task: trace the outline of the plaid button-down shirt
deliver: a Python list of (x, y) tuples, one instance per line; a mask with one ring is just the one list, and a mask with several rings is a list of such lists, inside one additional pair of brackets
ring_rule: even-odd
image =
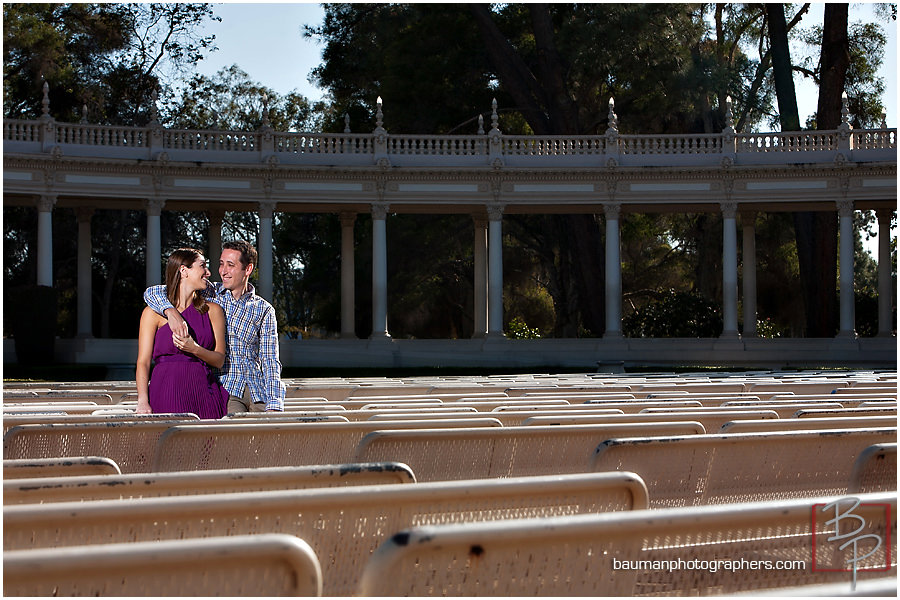
[[(276, 317), (274, 309), (270, 303), (255, 294), (255, 288), (248, 282), (248, 289), (239, 300), (219, 282), (208, 282), (208, 288), (202, 293), (206, 299), (222, 306), (226, 316), (228, 340), (225, 361), (218, 374), (223, 387), (233, 396), (242, 397), (245, 386), (249, 386), (251, 399), (254, 403), (265, 402), (267, 410), (283, 410), (286, 389), (280, 377), (282, 366), (280, 362)], [(148, 306), (163, 316), (165, 309), (173, 307), (167, 298), (165, 285), (151, 286), (145, 291), (144, 298)]]

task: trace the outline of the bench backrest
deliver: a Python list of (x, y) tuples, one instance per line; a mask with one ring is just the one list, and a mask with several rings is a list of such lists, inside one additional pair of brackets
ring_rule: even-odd
[(795, 418), (773, 419), (738, 419), (724, 423), (719, 429), (719, 433), (741, 433), (759, 431), (787, 431), (833, 429), (843, 429), (869, 427), (889, 427), (897, 425), (897, 418), (888, 416), (860, 416), (858, 417), (835, 417), (799, 419)]
[(112, 499), (143, 498), (251, 491), (258, 491), (402, 483), (414, 483), (416, 479), (411, 469), (406, 465), (399, 463), (348, 463), (342, 464), (200, 471), (55, 477), (50, 481), (42, 479), (17, 479), (3, 482), (3, 505), (55, 502), (64, 502)]
[[(170, 428), (161, 436), (149, 469), (154, 472), (242, 468), (252, 467), (330, 464), (350, 462), (386, 462), (382, 461), (356, 461), (352, 458), (357, 445), (364, 435), (379, 429), (422, 428), (422, 421), (401, 421), (329, 423), (241, 422), (236, 421), (229, 424), (203, 425), (184, 425)], [(433, 427), (501, 427), (502, 423), (487, 416), (483, 419), (447, 419), (434, 421)]]
[(846, 408), (832, 408), (826, 409), (810, 408), (798, 410), (793, 416), (801, 418), (840, 417), (862, 416), (897, 415), (897, 406), (870, 406), (868, 407)]
[(850, 477), (848, 493), (860, 493), (886, 491), (897, 491), (897, 443), (892, 443), (872, 445), (862, 451), (853, 465)]
[(252, 596), (320, 596), (322, 592), (322, 575), (318, 559), (307, 543), (291, 534), (260, 535), (96, 545), (3, 552), (3, 587), (5, 596), (213, 596), (247, 597)]
[(668, 435), (700, 434), (704, 430), (698, 422), (679, 422), (552, 426), (543, 427), (529, 426), (484, 429), (433, 429), (378, 431), (366, 435), (359, 444), (352, 462), (399, 461), (409, 465), (415, 473), (418, 481), (437, 481), (588, 472), (595, 447), (602, 441), (614, 437), (629, 435)]
[[(399, 532), (377, 549), (366, 566), (357, 596), (447, 596), (454, 597), (487, 596), (525, 597), (538, 596), (611, 596), (626, 597), (652, 595), (692, 596), (719, 595), (793, 585), (843, 581), (850, 590), (850, 575), (843, 560), (852, 551), (834, 552), (838, 543), (826, 539), (834, 532), (827, 527), (824, 513), (813, 530), (813, 503), (826, 504), (839, 498), (829, 497), (806, 501), (778, 501), (711, 507), (697, 507), (599, 515), (588, 515), (422, 527)], [(873, 494), (861, 496), (867, 504), (858, 506), (854, 512), (865, 521), (861, 534), (873, 534), (886, 541), (865, 565), (885, 565), (896, 552), (896, 494)], [(886, 572), (859, 571), (859, 578), (884, 577)], [(751, 567), (750, 561), (770, 561), (768, 570), (761, 562)], [(813, 568), (813, 547), (820, 550)], [(776, 561), (793, 561), (788, 565), (775, 566)]]
[(199, 420), (198, 415), (191, 413), (163, 413), (140, 415), (130, 414), (75, 414), (53, 415), (40, 414), (36, 415), (5, 415), (3, 419), (4, 433), (16, 425), (50, 423), (108, 423), (118, 421), (142, 421), (175, 420), (184, 421)]
[(130, 421), (100, 423), (42, 424), (17, 425), (4, 434), (4, 457), (20, 459), (49, 458), (84, 456), (101, 456), (111, 458), (123, 472), (147, 472), (156, 449), (156, 445), (162, 433), (172, 426), (185, 422), (180, 420)]
[(697, 436), (613, 439), (602, 442), (597, 448), (592, 467), (595, 471), (626, 470), (638, 473), (647, 482), (652, 507), (673, 507), (802, 497), (846, 493), (853, 463), (861, 451), (872, 444), (896, 441), (897, 428), (887, 428), (731, 434), (709, 434)]
[(96, 456), (79, 456), (64, 458), (14, 459), (3, 459), (3, 479), (15, 479), (38, 478), (69, 476), (83, 476), (121, 474), (119, 466), (111, 458)]
[[(757, 411), (766, 410), (770, 410), (776, 412), (779, 418), (787, 418), (792, 416), (799, 410), (807, 408), (842, 408), (839, 403), (800, 404), (784, 403), (778, 403), (776, 404), (768, 403), (766, 404), (753, 405), (752, 408), (747, 406), (734, 406), (704, 407), (703, 411), (710, 411), (729, 412), (755, 410)], [(677, 408), (667, 409), (649, 408), (640, 412), (656, 413), (669, 412), (673, 413), (680, 412), (690, 412), (692, 409), (683, 409)]]
[[(91, 502), (68, 502), (4, 507), (4, 549), (10, 550), (90, 543), (103, 543), (284, 532), (303, 538), (309, 543), (322, 563), (325, 595), (351, 595), (356, 588), (360, 573), (371, 552), (392, 534), (404, 528), (420, 525), (629, 510), (647, 506), (646, 487), (639, 478), (629, 473), (600, 473), (532, 478), (343, 487), (339, 488), (217, 494), (132, 500), (103, 500)], [(256, 563), (256, 557), (248, 553), (244, 558)]]

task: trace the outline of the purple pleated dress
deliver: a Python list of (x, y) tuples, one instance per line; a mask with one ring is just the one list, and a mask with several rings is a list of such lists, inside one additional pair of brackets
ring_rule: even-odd
[[(173, 343), (171, 330), (167, 324), (157, 330), (154, 342), (153, 354), (154, 366), (149, 384), (149, 401), (153, 413), (195, 413), (202, 419), (218, 419), (226, 414), (228, 393), (222, 386), (214, 369), (195, 356), (177, 349)], [(198, 345), (210, 350), (215, 349), (215, 338), (208, 313), (201, 315), (192, 304), (181, 314), (188, 325), (191, 335)]]

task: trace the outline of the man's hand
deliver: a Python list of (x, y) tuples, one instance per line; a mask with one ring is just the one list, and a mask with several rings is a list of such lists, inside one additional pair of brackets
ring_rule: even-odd
[(189, 337), (188, 327), (181, 314), (174, 308), (169, 308), (165, 310), (165, 315), (167, 318), (169, 326), (173, 336), (178, 336), (182, 338)]

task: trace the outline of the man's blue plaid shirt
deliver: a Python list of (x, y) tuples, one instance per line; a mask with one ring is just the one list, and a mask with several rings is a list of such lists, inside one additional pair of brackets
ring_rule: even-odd
[[(219, 373), (221, 383), (232, 396), (242, 397), (245, 385), (249, 386), (252, 402), (265, 402), (267, 410), (283, 410), (286, 389), (280, 378), (282, 365), (280, 364), (276, 314), (271, 304), (256, 294), (253, 285), (248, 283), (248, 291), (236, 300), (231, 292), (223, 287), (220, 282), (208, 282), (207, 288), (202, 294), (204, 298), (222, 306), (226, 316), (228, 340), (225, 362)], [(165, 285), (151, 286), (145, 291), (144, 298), (148, 306), (163, 316), (165, 309), (173, 307), (167, 298)]]

